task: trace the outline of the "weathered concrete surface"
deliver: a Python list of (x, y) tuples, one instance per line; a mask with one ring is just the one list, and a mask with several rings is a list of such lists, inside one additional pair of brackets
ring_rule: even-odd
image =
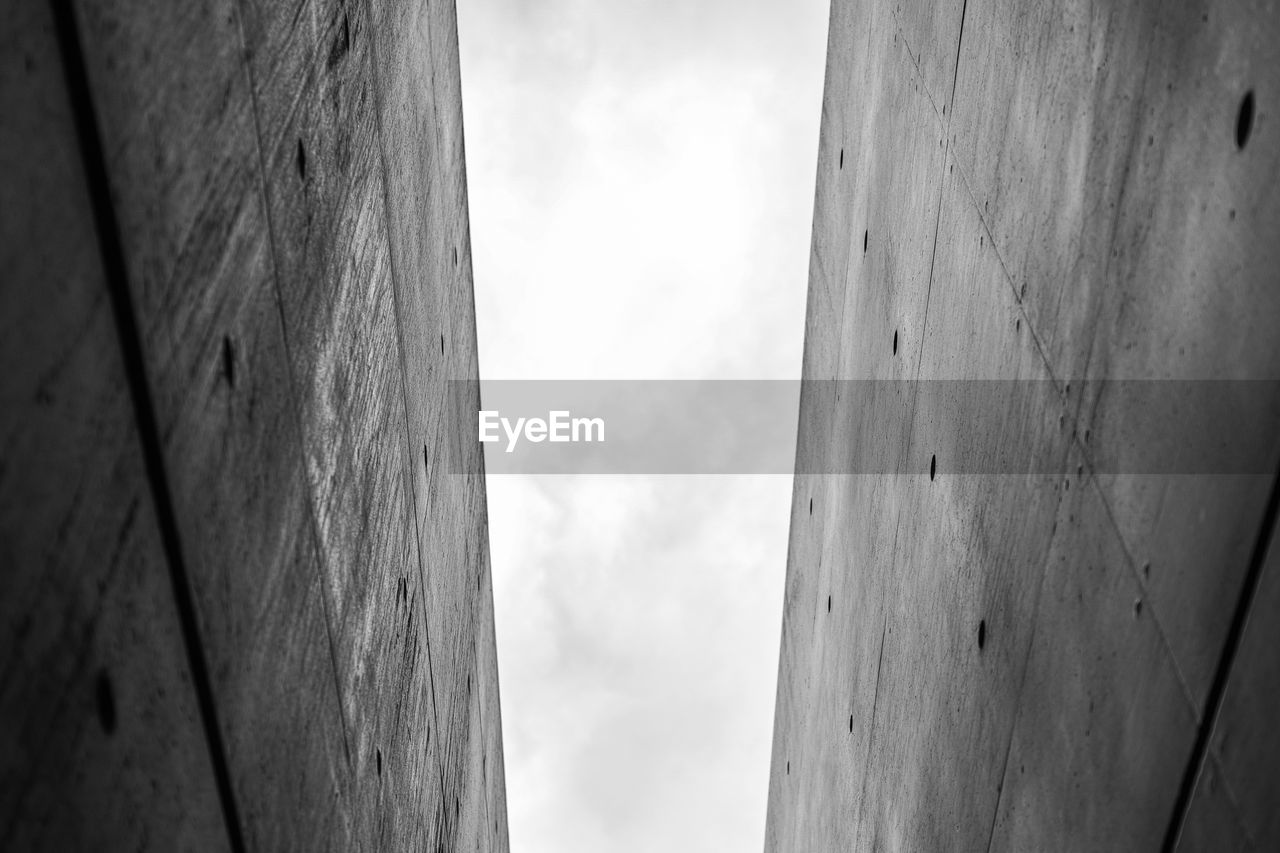
[(22, 1), (0, 10), (0, 168), (5, 176), (4, 201), (0, 209), (0, 362), (6, 367), (0, 387), (0, 805), (0, 849), (95, 849), (105, 840), (124, 850), (149, 843), (158, 849), (225, 848), (219, 806), (147, 482), (99, 253), (50, 11), (46, 4)]
[(500, 721), (481, 457), (460, 439), (470, 422), (444, 391), (444, 378), (477, 378), (454, 9), (451, 4), (326, 2), (182, 4), (104, 0), (51, 4), (21, 0), (5, 11), (1, 156), (13, 183), (3, 211), (3, 465), (0, 469), (3, 550), (0, 845), (6, 849), (175, 848), (507, 850)]
[(1280, 379), (1280, 181), (1280, 9), (1268, 4), (1026, 3), (1002, 0), (880, 4), (836, 1), (832, 5), (810, 272), (804, 374), (809, 379), (1032, 379), (1040, 395), (996, 416), (1001, 441), (987, 443), (1062, 476), (951, 474), (947, 462), (973, 425), (900, 385), (857, 410), (826, 398), (837, 386), (810, 386), (802, 400), (797, 470), (834, 471), (861, 446), (894, 447), (898, 476), (797, 476), (793, 503), (766, 839), (766, 851), (980, 849), (1277, 849), (1280, 669), (1274, 527), (1280, 424), (1249, 450), (1258, 476), (1118, 476), (1131, 449), (1181, 425), (1134, 421), (1099, 378)]

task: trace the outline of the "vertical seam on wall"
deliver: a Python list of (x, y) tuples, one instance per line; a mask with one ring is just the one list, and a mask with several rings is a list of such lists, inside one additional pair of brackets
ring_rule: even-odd
[(1230, 677), (1233, 663), (1238, 652), (1270, 547), (1280, 510), (1280, 472), (1273, 477), (1271, 490), (1250, 558), (1247, 573), (1238, 598), (1199, 723), (1195, 740), (1180, 785), (1161, 849), (1167, 853), (1177, 847), (1193, 795), (1204, 766)]
[(962, 53), (963, 35), (967, 11), (967, 4), (968, 0), (964, 0), (962, 7), (962, 12), (960, 26), (957, 41), (957, 49), (955, 62), (953, 68), (953, 80), (949, 100), (952, 116), (954, 116), (955, 108), (954, 104), (955, 100), (955, 93), (958, 82), (958, 71)]
[[(911, 452), (915, 437), (914, 423), (918, 396), (918, 385), (927, 335), (927, 324), (935, 266), (943, 202), (947, 177), (947, 162), (952, 158), (950, 126), (954, 113), (954, 95), (961, 55), (964, 23), (967, 12), (967, 0), (963, 1), (951, 92), (949, 99), (952, 106), (951, 116), (938, 116), (944, 136), (936, 215), (924, 309), (921, 324), (916, 357), (915, 378), (912, 388), (911, 410), (908, 423), (913, 426), (908, 435), (906, 462), (910, 466)], [(918, 63), (913, 61), (916, 73), (926, 97), (932, 102), (932, 97)], [(904, 33), (898, 28), (909, 57), (912, 51)], [(935, 117), (938, 112), (935, 103)]]
[(112, 201), (105, 154), (96, 115), (72, 0), (50, 0), (66, 83), (107, 287), (147, 476), (168, 568), (174, 600), (230, 847), (243, 852), (245, 845), (214, 698), (209, 668), (201, 638), (191, 582), (186, 567), (164, 460), (161, 435), (148, 383), (139, 327), (132, 302), (122, 240)]
[[(1052, 555), (1052, 545), (1046, 549), (1045, 557), (1040, 569), (1040, 573), (1035, 596), (1035, 602), (1030, 622), (1031, 632), (1027, 641), (1016, 692), (1014, 710), (1009, 726), (997, 795), (989, 826), (988, 840), (985, 849), (989, 853), (991, 847), (1003, 797), (1003, 790), (1012, 753), (1013, 742), (1021, 714), (1023, 694), (1027, 677), (1027, 673), (1035, 648), (1035, 642), (1038, 631), (1039, 611), (1043, 600), (1045, 581), (1049, 572)], [(1057, 511), (1060, 511), (1064, 493), (1059, 493)]]
[[(370, 39), (370, 48), (367, 54), (367, 65), (373, 86), (375, 129), (377, 135), (379, 162), (381, 168), (382, 198), (387, 229), (387, 246), (388, 264), (392, 281), (392, 305), (396, 323), (397, 345), (401, 378), (401, 395), (405, 421), (405, 438), (408, 452), (407, 463), (411, 469), (417, 464), (408, 400), (407, 377), (407, 362), (400, 305), (401, 281), (395, 256), (389, 187), (390, 174), (388, 169), (382, 119), (384, 102), (377, 69), (380, 65), (375, 56), (377, 49), (376, 26), (371, 19), (369, 28), (375, 33)], [(439, 717), (439, 708), (434, 678), (435, 671), (427, 603), (428, 589), (425, 579), (424, 554), (417, 513), (418, 498), (413, 475), (408, 476), (412, 508), (410, 521), (417, 548), (417, 569), (424, 602), (423, 618), (423, 631), (427, 653), (427, 667), (432, 700), (433, 725), (437, 740), (437, 759), (435, 763), (440, 787), (441, 819), (448, 822), (447, 803), (444, 798), (444, 772), (440, 758), (445, 747)]]
[(866, 810), (867, 787), (871, 771), (871, 765), (873, 760), (872, 751), (874, 743), (876, 716), (882, 671), (884, 650), (887, 627), (887, 615), (882, 618), (882, 633), (878, 655), (875, 685), (873, 695), (873, 705), (870, 716), (870, 726), (867, 739), (867, 748), (864, 758), (862, 780), (858, 802), (858, 810), (854, 825), (855, 841), (860, 834), (863, 823), (863, 815)]
[(256, 84), (251, 66), (242, 10), (242, 0), (237, 0), (235, 7), (241, 52), (241, 57), (251, 101), (254, 129), (254, 139), (258, 162), (258, 184), (266, 227), (271, 259), (271, 280), (285, 362), (284, 368), (290, 414), (297, 441), (300, 471), (306, 498), (308, 527), (318, 573), (319, 589), (329, 651), (330, 665), (343, 735), (343, 743), (348, 772), (354, 776), (355, 768), (352, 755), (328, 594), (326, 562), (315, 514), (315, 499), (306, 462), (306, 446), (293, 370), (293, 359), (289, 341), (280, 280), (277, 244), (267, 188), (267, 168), (264, 154)]

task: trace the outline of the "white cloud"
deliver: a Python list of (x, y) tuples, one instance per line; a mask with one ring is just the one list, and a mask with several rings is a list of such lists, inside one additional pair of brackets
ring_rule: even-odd
[[(463, 0), (459, 20), (481, 375), (487, 378), (788, 378), (799, 374), (825, 38), (825, 3)], [(488, 488), (512, 848), (515, 853), (754, 850), (762, 846), (790, 495), (790, 478), (494, 478)]]

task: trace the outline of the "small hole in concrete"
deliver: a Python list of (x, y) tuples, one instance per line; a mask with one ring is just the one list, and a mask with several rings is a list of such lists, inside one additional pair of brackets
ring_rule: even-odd
[(843, 165), (843, 149), (841, 149), (839, 155), (839, 168), (842, 169)]
[(234, 348), (229, 336), (224, 336), (222, 351), (222, 368), (224, 379), (230, 387), (234, 388), (235, 382), (235, 369)]
[(1135, 618), (1140, 617), (1142, 610), (1143, 606), (1143, 602), (1141, 598), (1139, 598), (1134, 601), (1134, 606), (1133, 604)]
[(813, 502), (812, 497), (809, 501), (809, 514), (812, 515), (813, 509)]
[(306, 177), (306, 153), (301, 139), (297, 140), (296, 155), (296, 165), (300, 178), (305, 181)]
[(1149, 562), (1146, 562), (1142, 567), (1142, 573), (1144, 578), (1150, 578), (1150, 569), (1151, 567)]
[(455, 267), (458, 265), (458, 255), (456, 247), (453, 247), (452, 253), (453, 263)]
[(429, 460), (427, 446), (424, 442), (423, 449), (423, 453), (424, 469), (429, 470)]
[(978, 628), (978, 645), (980, 651), (985, 648), (985, 637), (986, 633), (985, 624), (985, 620), (980, 620)]
[(1240, 105), (1237, 118), (1235, 136), (1238, 148), (1243, 150), (1251, 135), (1254, 117), (1254, 92), (1250, 89), (1244, 96)]
[(789, 775), (790, 769), (790, 762), (788, 761), (786, 765), (786, 771), (787, 775)]
[(827, 610), (830, 614), (832, 607), (832, 600), (831, 596), (828, 596), (827, 603)]
[(445, 341), (442, 333), (440, 336), (440, 348), (442, 356), (445, 352)]
[(930, 471), (930, 478), (932, 482), (935, 479), (936, 473), (936, 454), (931, 456)]
[(864, 254), (867, 252), (869, 243), (869, 231), (864, 230)]
[(849, 730), (851, 734), (853, 730), (853, 717), (854, 716), (850, 715), (849, 720)]
[(101, 670), (98, 674), (95, 685), (95, 699), (99, 720), (104, 732), (109, 735), (115, 732), (117, 721), (117, 715), (112, 684), (109, 676), (105, 670)]
[(896, 330), (895, 330), (892, 343), (892, 350), (894, 355), (896, 355), (898, 344), (898, 334)]
[(1020, 331), (1020, 318), (1015, 319), (1015, 329), (1016, 331)]
[(380, 777), (382, 773), (382, 758), (381, 753), (379, 748), (376, 752), (376, 757), (377, 775)]

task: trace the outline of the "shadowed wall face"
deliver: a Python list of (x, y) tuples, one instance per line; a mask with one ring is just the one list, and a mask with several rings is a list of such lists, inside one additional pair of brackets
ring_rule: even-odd
[[(797, 472), (793, 501), (766, 841), (767, 851), (862, 849), (1147, 849), (1179, 843), (1186, 849), (1274, 848), (1280, 842), (1276, 817), (1277, 714), (1275, 476), (1280, 459), (1280, 423), (1242, 434), (1211, 418), (1154, 422), (1119, 399), (1115, 379), (1275, 380), (1280, 374), (1278, 263), (1280, 64), (1276, 16), (1260, 4), (1028, 4), (1002, 0), (957, 0), (941, 4), (836, 2), (832, 5), (812, 246), (804, 370), (805, 379), (892, 380), (862, 406), (839, 405), (840, 383), (811, 383), (802, 399)], [(1177, 439), (1190, 422), (1218, 432), (1197, 442), (1246, 440), (1256, 474), (1132, 475), (1125, 463), (1149, 444)], [(1028, 380), (1037, 391), (982, 419), (995, 436), (969, 436), (976, 425), (938, 395), (914, 393), (914, 379)], [(871, 446), (883, 475), (835, 476)], [(959, 451), (977, 446), (994, 455), (966, 463), (988, 474), (955, 473)]]
[(18, 2), (3, 12), (0, 161), (12, 189), (3, 208), (3, 463), (0, 467), (2, 737), (0, 847), (7, 849), (186, 848), (506, 850), (501, 735), (482, 467), (466, 411), (446, 393), (445, 379), (476, 379), (477, 369), (455, 21), (453, 4), (311, 3)]

